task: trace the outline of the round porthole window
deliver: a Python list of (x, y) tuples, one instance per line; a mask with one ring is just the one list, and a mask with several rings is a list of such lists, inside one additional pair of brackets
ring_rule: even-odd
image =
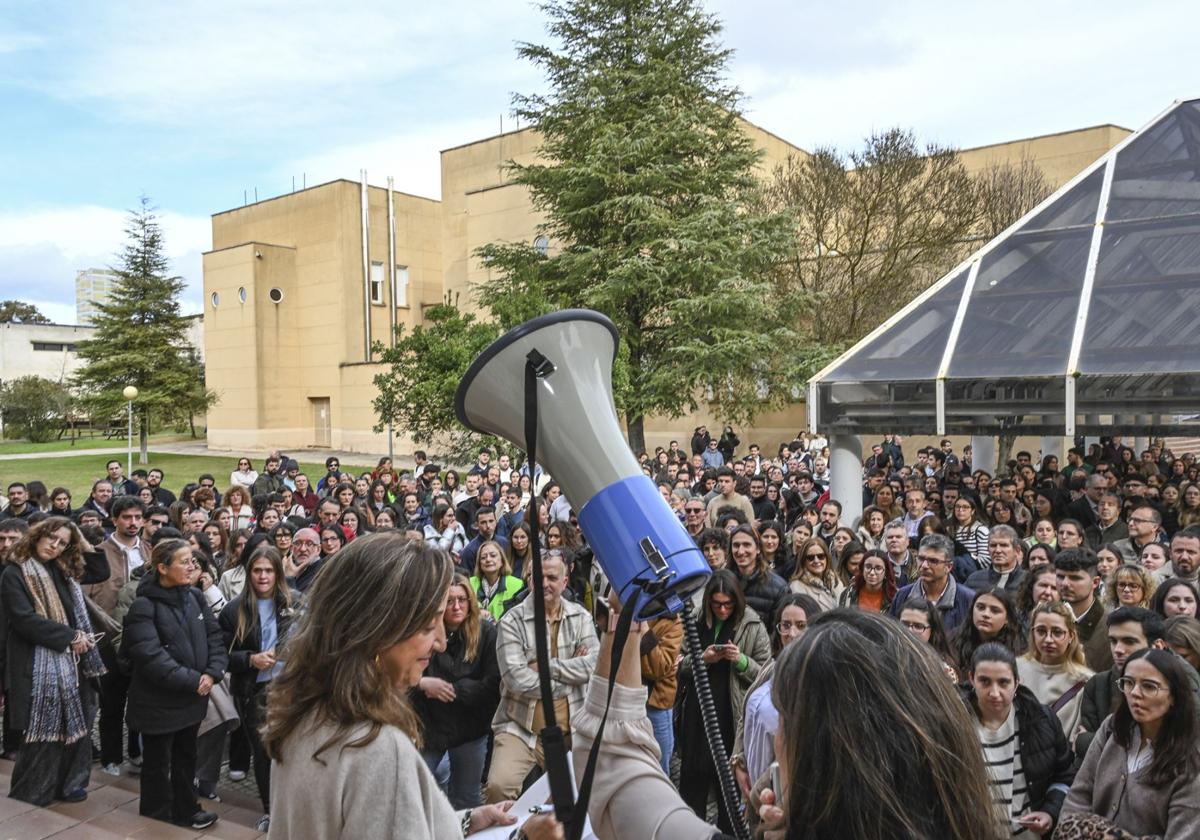
[(540, 254), (545, 255), (548, 253), (549, 243), (548, 237), (544, 235), (540, 235), (535, 238), (533, 245), (534, 247)]
[(245, 303), (247, 299), (247, 292), (245, 287), (239, 287), (238, 291), (238, 295), (239, 299), (242, 303)]
[(219, 293), (214, 291), (210, 296), (210, 300), (211, 304), (214, 309), (218, 307), (220, 300)]
[(274, 287), (270, 289), (268, 294), (269, 298), (272, 302), (277, 304), (281, 302), (284, 296), (283, 292), (279, 287)]

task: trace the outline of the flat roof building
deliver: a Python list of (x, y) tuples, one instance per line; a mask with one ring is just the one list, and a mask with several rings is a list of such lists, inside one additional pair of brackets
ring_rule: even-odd
[[(507, 181), (503, 166), (510, 159), (525, 164), (536, 159), (539, 136), (528, 128), (441, 151), (441, 201), (347, 180), (334, 181), (213, 215), (213, 249), (204, 255), (204, 300), (207, 383), (221, 398), (208, 415), (208, 443), (215, 448), (331, 447), (348, 451), (386, 452), (387, 435), (374, 433), (373, 377), (384, 369), (368, 350), (372, 341), (389, 342), (395, 324), (409, 328), (423, 323), (423, 310), (449, 296), (468, 309), (472, 304), (471, 287), (489, 282), (489, 268), (471, 255), (481, 246), (496, 241), (525, 241), (552, 249), (556, 243), (537, 241), (539, 218), (524, 187)], [(1053, 187), (1060, 186), (1123, 139), (1129, 131), (1107, 125), (965, 150), (960, 157), (969, 172), (1024, 158), (1037, 163)], [(749, 433), (766, 441), (788, 439), (806, 424), (802, 405), (762, 415)], [(664, 445), (700, 423), (716, 427), (722, 421), (703, 408), (694, 415), (673, 420), (647, 418), (646, 445)], [(743, 128), (763, 151), (763, 173), (804, 150), (746, 121)], [(412, 451), (411, 442), (402, 436), (395, 441), (398, 454)]]

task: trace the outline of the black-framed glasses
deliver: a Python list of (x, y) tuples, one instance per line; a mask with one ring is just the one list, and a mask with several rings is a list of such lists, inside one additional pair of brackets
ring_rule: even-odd
[(925, 623), (917, 622), (904, 621), (900, 622), (908, 629), (915, 632), (924, 632), (930, 629), (930, 625)]
[(717, 610), (730, 610), (734, 609), (735, 603), (732, 601), (718, 601), (714, 599), (710, 601), (712, 609)]

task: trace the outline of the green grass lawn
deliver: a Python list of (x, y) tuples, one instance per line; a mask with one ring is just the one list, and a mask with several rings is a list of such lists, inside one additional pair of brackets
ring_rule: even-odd
[[(105, 462), (109, 459), (103, 455), (85, 456), (61, 456), (0, 462), (0, 486), (6, 487), (11, 481), (41, 480), (51, 492), (57, 486), (66, 487), (72, 494), (74, 506), (79, 506), (86, 499), (95, 480), (105, 476)], [(164, 485), (176, 494), (184, 484), (195, 481), (201, 473), (211, 473), (216, 479), (216, 486), (223, 492), (228, 486), (230, 472), (236, 468), (238, 456), (192, 456), (151, 452), (145, 469), (158, 468), (164, 471)], [(310, 476), (314, 484), (324, 473), (324, 462), (302, 462), (301, 470)], [(139, 469), (135, 453), (133, 469)], [(360, 468), (347, 468), (356, 475)], [(256, 466), (261, 466), (259, 459), (255, 459)]]
[[(102, 437), (89, 438), (83, 437), (72, 442), (70, 438), (58, 439), (42, 443), (34, 443), (24, 440), (8, 440), (0, 441), (0, 455), (25, 454), (43, 452), (63, 451), (73, 449), (113, 449), (126, 450), (127, 442), (125, 437), (106, 439)], [(190, 440), (189, 434), (169, 433), (150, 435), (150, 444)], [(139, 441), (135, 438), (134, 445), (136, 450)]]

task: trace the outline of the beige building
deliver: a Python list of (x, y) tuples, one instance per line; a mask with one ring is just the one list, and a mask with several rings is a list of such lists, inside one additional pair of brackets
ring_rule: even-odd
[(118, 280), (118, 276), (115, 271), (108, 269), (91, 268), (77, 272), (75, 284), (76, 306), (76, 319), (78, 324), (87, 326), (91, 324), (95, 315), (99, 313), (97, 304), (107, 303)]
[[(445, 150), (441, 153), (441, 202), (343, 179), (213, 215), (213, 249), (204, 255), (206, 380), (221, 400), (208, 416), (208, 444), (219, 449), (329, 447), (351, 451), (386, 452), (386, 434), (373, 433), (373, 377), (385, 369), (368, 352), (371, 341), (389, 341), (395, 323), (409, 327), (422, 323), (424, 309), (450, 295), (469, 307), (472, 286), (489, 281), (489, 269), (472, 256), (476, 248), (494, 241), (527, 241), (553, 250), (555, 243), (538, 239), (538, 218), (523, 187), (505, 182), (505, 161), (531, 162), (536, 157), (537, 135), (528, 128)], [(1039, 165), (1056, 188), (1129, 134), (1111, 124), (966, 150), (961, 155), (969, 171), (1026, 157)], [(760, 416), (755, 428), (741, 433), (745, 443), (752, 437), (767, 447), (792, 436), (806, 424), (802, 405)], [(646, 428), (647, 446), (664, 445), (672, 438), (686, 438), (695, 424), (718, 428), (721, 421), (704, 413), (673, 420), (650, 418)], [(804, 150), (748, 122), (744, 128), (764, 152), (763, 171)], [(401, 435), (395, 443), (397, 455), (411, 452), (412, 444)]]

